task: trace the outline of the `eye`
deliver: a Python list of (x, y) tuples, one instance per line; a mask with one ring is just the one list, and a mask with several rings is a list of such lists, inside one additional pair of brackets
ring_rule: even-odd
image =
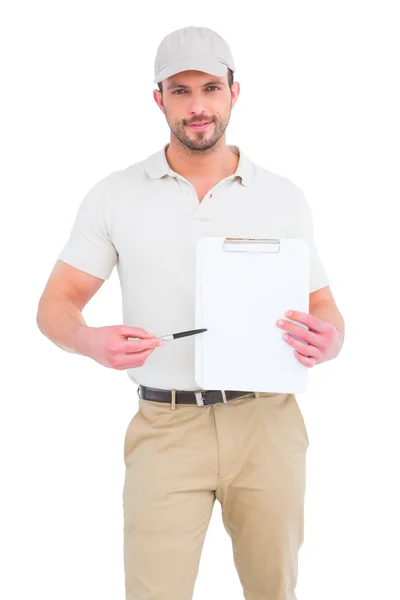
[[(205, 89), (207, 89), (214, 88), (218, 90), (220, 89), (219, 86), (207, 86), (209, 87)], [(176, 94), (176, 92), (182, 92), (186, 91), (182, 89), (178, 89), (174, 91), (173, 94)], [(176, 95), (180, 95), (182, 94), (178, 94)]]

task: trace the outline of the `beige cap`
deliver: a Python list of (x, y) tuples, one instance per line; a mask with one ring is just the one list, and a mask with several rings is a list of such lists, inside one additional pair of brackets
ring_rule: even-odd
[(154, 83), (157, 83), (177, 73), (187, 70), (197, 70), (221, 77), (227, 74), (228, 67), (234, 72), (235, 68), (233, 58), (229, 46), (221, 36), (209, 28), (189, 26), (174, 31), (164, 37), (158, 48), (155, 60), (155, 74)]

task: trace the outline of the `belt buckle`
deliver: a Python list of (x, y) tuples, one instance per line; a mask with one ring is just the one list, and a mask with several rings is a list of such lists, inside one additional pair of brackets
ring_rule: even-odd
[(197, 404), (200, 408), (200, 406), (204, 406), (204, 402), (203, 393), (205, 392), (201, 391), (196, 391), (194, 392), (196, 399)]
[[(199, 406), (203, 406), (205, 405), (204, 401), (204, 397), (203, 394), (207, 394), (207, 391), (196, 391), (194, 392), (196, 399), (197, 405)], [(222, 398), (223, 403), (227, 403), (227, 401), (226, 394), (224, 390), (219, 390), (217, 391), (221, 392)], [(207, 402), (207, 405), (212, 405), (220, 402), (217, 400), (214, 402)]]

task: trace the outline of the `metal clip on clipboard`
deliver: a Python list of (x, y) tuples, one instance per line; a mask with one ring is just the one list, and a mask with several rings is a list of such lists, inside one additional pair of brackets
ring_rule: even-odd
[(262, 252), (275, 253), (280, 253), (280, 240), (278, 239), (243, 238), (226, 238), (224, 242), (224, 251), (245, 252), (253, 252), (258, 253)]

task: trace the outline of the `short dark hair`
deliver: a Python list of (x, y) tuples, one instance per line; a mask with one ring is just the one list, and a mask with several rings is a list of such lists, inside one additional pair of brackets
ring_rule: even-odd
[[(228, 83), (230, 90), (232, 87), (233, 82), (234, 78), (234, 75), (232, 70), (228, 68), (228, 74), (227, 72), (228, 78)], [(162, 82), (158, 82), (158, 84), (157, 84), (162, 95), (163, 91), (162, 86)]]

